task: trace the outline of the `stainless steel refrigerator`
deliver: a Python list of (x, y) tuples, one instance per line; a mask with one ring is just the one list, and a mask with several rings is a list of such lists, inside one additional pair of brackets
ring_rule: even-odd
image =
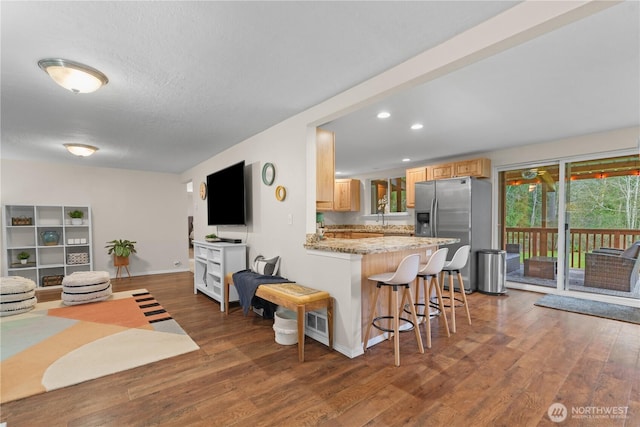
[[(470, 293), (477, 290), (477, 251), (491, 248), (491, 198), (492, 194), (490, 182), (470, 177), (456, 178), (419, 182), (415, 184), (415, 235), (423, 237), (448, 237), (460, 239), (459, 243), (448, 245), (449, 250), (447, 260), (451, 259), (458, 248), (467, 243), (472, 247), (467, 264), (461, 272), (466, 292)], [(457, 277), (453, 284), (458, 288)]]

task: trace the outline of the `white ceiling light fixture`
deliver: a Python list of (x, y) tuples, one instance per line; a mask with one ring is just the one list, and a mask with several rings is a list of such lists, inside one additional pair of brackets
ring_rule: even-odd
[(391, 114), (388, 112), (385, 111), (378, 113), (377, 118), (381, 119), (385, 119), (390, 117)]
[(409, 158), (404, 158), (403, 157), (402, 162), (408, 162), (412, 160)]
[(86, 157), (91, 155), (99, 149), (94, 146), (82, 144), (63, 144), (68, 151), (72, 154), (81, 157)]
[(57, 84), (75, 93), (90, 93), (107, 84), (109, 80), (105, 74), (89, 66), (72, 61), (63, 59), (43, 59), (38, 62), (39, 67), (45, 71)]
[(423, 124), (419, 123), (416, 123), (411, 126), (412, 131), (413, 130), (419, 130), (423, 128)]

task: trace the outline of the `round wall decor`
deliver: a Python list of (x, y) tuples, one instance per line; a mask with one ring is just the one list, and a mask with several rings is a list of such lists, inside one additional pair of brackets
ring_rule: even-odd
[(265, 163), (262, 170), (262, 179), (264, 184), (268, 186), (272, 185), (274, 181), (275, 177), (275, 168), (273, 164), (271, 163)]
[(286, 197), (286, 189), (282, 186), (278, 186), (275, 191), (275, 195), (277, 200), (279, 201), (283, 201)]
[(201, 182), (199, 191), (200, 197), (203, 200), (205, 200), (207, 196), (207, 186), (205, 182)]

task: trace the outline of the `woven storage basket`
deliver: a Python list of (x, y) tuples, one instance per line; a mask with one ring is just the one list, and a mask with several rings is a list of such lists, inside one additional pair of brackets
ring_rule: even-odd
[(12, 217), (12, 224), (13, 226), (24, 225), (32, 225), (32, 218), (30, 217)]
[(67, 254), (67, 263), (70, 264), (85, 264), (89, 263), (89, 254), (87, 253), (69, 253), (71, 254)]
[(54, 286), (61, 285), (64, 277), (63, 275), (52, 275), (48, 276), (43, 276), (42, 279), (42, 286)]

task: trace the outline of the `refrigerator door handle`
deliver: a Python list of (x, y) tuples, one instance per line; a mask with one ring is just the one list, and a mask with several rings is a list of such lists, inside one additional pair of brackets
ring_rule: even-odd
[(438, 237), (437, 234), (438, 209), (438, 203), (437, 198), (433, 198), (432, 200), (431, 213), (432, 211), (431, 230), (431, 236), (434, 237)]

